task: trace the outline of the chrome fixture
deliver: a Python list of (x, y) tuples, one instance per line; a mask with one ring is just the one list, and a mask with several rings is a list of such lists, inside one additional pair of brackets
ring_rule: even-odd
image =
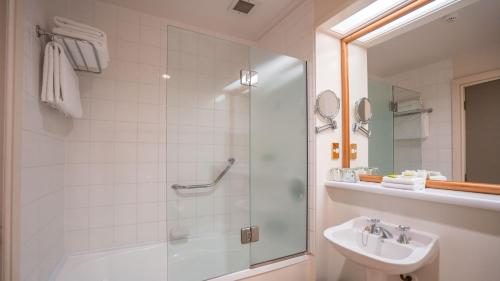
[(410, 229), (410, 227), (409, 226), (405, 226), (399, 225), (397, 229), (400, 233), (398, 238), (397, 241), (398, 243), (405, 244), (409, 244), (410, 240), (411, 242), (411, 237), (408, 236), (408, 232)]
[(373, 115), (371, 108), (371, 104), (368, 98), (364, 97), (358, 100), (355, 104), (355, 116), (356, 122), (353, 126), (353, 132), (355, 132), (359, 131), (365, 135), (365, 136), (370, 137), (371, 133), (370, 129), (364, 127), (364, 125), (368, 125), (370, 120), (372, 119)]
[(257, 226), (252, 226), (250, 227), (246, 227), (241, 229), (241, 244), (246, 244), (255, 242), (259, 241), (259, 227)]
[(426, 108), (428, 109), (423, 109), (411, 110), (399, 112), (394, 112), (394, 116), (404, 116), (417, 114), (426, 113), (432, 113), (433, 111), (433, 109), (431, 108)]
[(208, 184), (192, 185), (183, 185), (175, 184), (171, 186), (174, 190), (189, 189), (208, 188), (213, 187), (219, 183), (220, 181), (230, 169), (233, 165), (235, 163), (235, 159), (234, 158), (230, 158), (226, 161), (228, 162), (227, 166), (224, 169), (214, 181), (214, 182)]
[(353, 124), (353, 131), (355, 132), (359, 131), (363, 133), (366, 136), (371, 136), (371, 131), (368, 129), (364, 127), (362, 123), (357, 123)]
[(316, 128), (316, 133), (319, 133), (325, 130), (330, 128), (334, 130), (337, 128), (337, 124), (334, 118), (338, 115), (340, 108), (340, 100), (334, 92), (330, 90), (326, 90), (319, 94), (316, 100), (316, 105), (315, 110), (322, 118), (327, 124)]
[[(43, 29), (38, 25), (36, 25), (36, 34), (38, 38), (44, 36), (49, 37), (51, 41), (55, 41), (57, 39), (61, 40), (68, 55), (71, 63), (75, 71), (95, 73), (98, 74), (102, 73), (101, 62), (99, 58), (97, 49), (94, 43), (88, 40), (76, 38), (70, 36), (53, 33), (48, 32)], [(80, 44), (88, 44), (92, 49), (97, 66), (96, 70), (90, 68), (84, 55)], [(77, 48), (78, 52), (75, 54), (71, 52), (71, 48), (69, 48), (68, 43), (74, 44)], [(85, 67), (79, 67), (77, 63), (75, 58), (80, 58), (83, 63)]]
[(380, 238), (383, 239), (393, 238), (393, 236), (391, 232), (382, 226), (379, 225), (380, 221), (380, 219), (369, 219), (368, 221), (370, 224), (365, 227), (365, 229), (368, 233), (378, 235), (380, 235)]
[(240, 70), (240, 84), (246, 86), (257, 86), (258, 82), (258, 74), (256, 71), (248, 70)]

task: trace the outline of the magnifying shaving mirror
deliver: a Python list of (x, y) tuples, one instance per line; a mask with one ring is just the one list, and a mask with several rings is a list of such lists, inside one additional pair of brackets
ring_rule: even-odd
[(316, 112), (318, 113), (322, 120), (326, 122), (327, 124), (316, 128), (316, 133), (319, 133), (327, 129), (337, 129), (337, 124), (335, 118), (338, 114), (340, 110), (340, 100), (334, 92), (330, 90), (325, 90), (317, 97), (316, 102)]
[(373, 115), (371, 107), (371, 104), (368, 98), (364, 97), (358, 100), (355, 104), (355, 116), (356, 122), (353, 126), (353, 131), (356, 132), (358, 131), (362, 133), (368, 137), (372, 134), (371, 133), (370, 129), (365, 128), (364, 125), (368, 125), (370, 120), (372, 119)]

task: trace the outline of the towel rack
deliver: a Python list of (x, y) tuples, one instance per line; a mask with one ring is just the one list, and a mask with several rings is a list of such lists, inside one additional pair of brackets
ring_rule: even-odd
[(175, 184), (171, 186), (172, 188), (176, 190), (183, 189), (192, 189), (205, 188), (209, 188), (215, 186), (224, 176), (230, 169), (233, 165), (235, 163), (235, 159), (234, 158), (230, 158), (227, 160), (228, 164), (225, 168), (214, 181), (214, 182), (208, 184), (192, 185), (183, 185)]
[(428, 109), (423, 109), (411, 110), (399, 112), (394, 112), (394, 116), (396, 117), (403, 116), (411, 115), (425, 113), (432, 113), (433, 111), (433, 109), (431, 108), (426, 108)]
[[(49, 37), (53, 42), (56, 37), (61, 39), (68, 54), (72, 65), (75, 71), (87, 72), (92, 73), (98, 74), (102, 73), (102, 68), (101, 63), (99, 59), (98, 52), (96, 46), (91, 42), (87, 40), (59, 34), (47, 32), (38, 25), (36, 25), (36, 33), (38, 38), (45, 36)], [(90, 69), (85, 58), (78, 42), (89, 44), (92, 47), (94, 56), (97, 63), (97, 70)], [(74, 41), (78, 51), (78, 54), (72, 53), (68, 45), (67, 40)], [(84, 68), (77, 65), (75, 58), (75, 56), (79, 56), (83, 62), (85, 66)]]

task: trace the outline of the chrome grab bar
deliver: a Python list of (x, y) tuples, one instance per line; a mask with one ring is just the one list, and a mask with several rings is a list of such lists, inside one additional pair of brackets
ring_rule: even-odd
[(183, 185), (175, 184), (170, 187), (176, 190), (187, 189), (207, 188), (208, 188), (212, 187), (218, 184), (219, 182), (230, 169), (233, 165), (235, 163), (235, 159), (233, 158), (229, 158), (227, 162), (228, 162), (228, 164), (224, 169), (214, 181), (214, 182), (208, 184), (192, 185)]

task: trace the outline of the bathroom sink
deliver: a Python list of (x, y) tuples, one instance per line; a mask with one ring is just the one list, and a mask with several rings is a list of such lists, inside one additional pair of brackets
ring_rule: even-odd
[(398, 237), (397, 225), (382, 222), (378, 224), (392, 233), (394, 237), (382, 239), (381, 235), (371, 234), (365, 230), (366, 225), (370, 225), (369, 218), (365, 217), (358, 217), (339, 225), (329, 228), (324, 231), (324, 235), (342, 255), (356, 263), (361, 265), (371, 270), (386, 274), (407, 274), (415, 271), (431, 261), (438, 251), (438, 236), (432, 234), (414, 230), (408, 231), (408, 235), (411, 239), (408, 244), (402, 244), (397, 241)]

